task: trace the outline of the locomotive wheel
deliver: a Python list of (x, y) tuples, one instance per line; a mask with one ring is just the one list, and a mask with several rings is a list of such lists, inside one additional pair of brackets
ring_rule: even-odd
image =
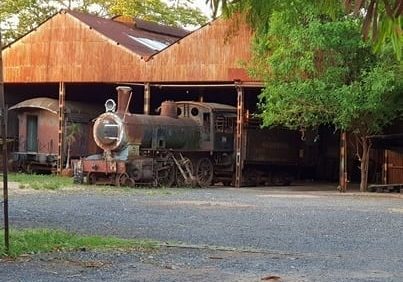
[(115, 181), (115, 185), (119, 187), (132, 187), (134, 186), (134, 182), (132, 178), (131, 179), (127, 173), (122, 173), (117, 175)]
[(24, 168), (25, 173), (30, 174), (34, 173), (33, 172), (33, 170), (31, 164), (32, 163), (27, 163), (25, 169)]
[[(179, 187), (192, 186), (192, 183), (186, 183), (186, 180), (179, 169), (180, 168), (176, 168), (176, 185)], [(183, 168), (185, 171), (185, 174), (188, 175), (188, 173), (194, 174), (193, 164), (189, 158), (184, 158), (183, 161), (186, 162), (189, 169), (189, 172), (186, 169), (184, 166)]]
[(86, 182), (89, 186), (90, 185), (96, 184), (96, 177), (95, 173), (89, 173), (87, 175)]
[(157, 185), (163, 187), (172, 187), (175, 181), (175, 174), (176, 176), (175, 169), (175, 164), (172, 155), (168, 154), (162, 161), (159, 161), (159, 163), (156, 174)]
[(208, 158), (202, 158), (198, 160), (196, 168), (196, 180), (199, 186), (202, 187), (206, 187), (211, 185), (213, 179), (214, 173), (214, 168), (212, 163), (210, 159)]

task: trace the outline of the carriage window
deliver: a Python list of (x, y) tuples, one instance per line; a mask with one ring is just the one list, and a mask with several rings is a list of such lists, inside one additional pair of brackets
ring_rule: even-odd
[(177, 116), (180, 116), (182, 113), (182, 109), (179, 107), (177, 107)]
[(33, 115), (27, 115), (27, 119), (26, 124), (27, 122), (26, 133), (26, 149), (27, 151), (36, 152), (38, 151), (38, 117)]
[(191, 110), (191, 114), (194, 116), (197, 116), (199, 114), (199, 110), (197, 108), (193, 107)]

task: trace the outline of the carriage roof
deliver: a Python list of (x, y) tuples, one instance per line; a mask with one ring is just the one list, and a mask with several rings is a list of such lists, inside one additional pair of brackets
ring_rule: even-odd
[[(59, 110), (59, 101), (56, 99), (45, 97), (36, 98), (25, 100), (9, 108), (9, 110), (15, 110), (27, 108), (33, 108), (46, 110), (51, 112), (57, 114)], [(79, 114), (83, 113), (96, 115), (102, 112), (102, 109), (93, 106), (88, 104), (72, 101), (66, 101), (66, 113), (71, 114)]]

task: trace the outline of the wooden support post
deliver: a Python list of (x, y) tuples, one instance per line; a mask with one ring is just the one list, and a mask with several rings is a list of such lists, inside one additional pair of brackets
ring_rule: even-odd
[(3, 51), (1, 28), (0, 31), (0, 129), (2, 140), (2, 148), (3, 170), (2, 176), (3, 180), (3, 201), (4, 223), (4, 244), (5, 248), (4, 250), (5, 254), (9, 255), (10, 251), (9, 244), (9, 231), (8, 194), (8, 163), (7, 140), (7, 109), (5, 105), (4, 81), (3, 70), (2, 49)]
[(235, 155), (236, 164), (235, 171), (235, 187), (241, 187), (242, 183), (242, 174), (244, 157), (243, 150), (242, 145), (243, 147), (243, 142), (244, 110), (244, 91), (242, 87), (236, 84), (237, 96), (237, 125), (236, 129), (235, 148), (236, 146)]
[(340, 158), (339, 179), (339, 183), (340, 191), (342, 192), (346, 192), (347, 188), (347, 182), (348, 184), (347, 177), (347, 135), (345, 131), (342, 131), (340, 135)]
[(150, 85), (149, 83), (145, 83), (144, 88), (144, 113), (145, 115), (149, 115), (150, 113), (150, 97), (151, 99)]
[(388, 157), (388, 150), (385, 149), (384, 152), (384, 157), (383, 174), (383, 184), (388, 184), (388, 160), (389, 162)]
[(57, 167), (57, 175), (61, 175), (63, 167), (64, 161), (64, 149), (63, 151), (64, 145), (65, 123), (65, 118), (64, 114), (65, 108), (65, 83), (60, 81), (59, 86), (59, 110), (58, 114), (59, 118), (58, 145)]

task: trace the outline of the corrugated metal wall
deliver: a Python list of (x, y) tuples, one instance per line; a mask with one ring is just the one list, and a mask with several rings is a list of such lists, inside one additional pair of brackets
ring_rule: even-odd
[(397, 151), (387, 150), (386, 154), (387, 158), (387, 173), (388, 175), (387, 180), (388, 184), (392, 184), (403, 183), (403, 153)]

